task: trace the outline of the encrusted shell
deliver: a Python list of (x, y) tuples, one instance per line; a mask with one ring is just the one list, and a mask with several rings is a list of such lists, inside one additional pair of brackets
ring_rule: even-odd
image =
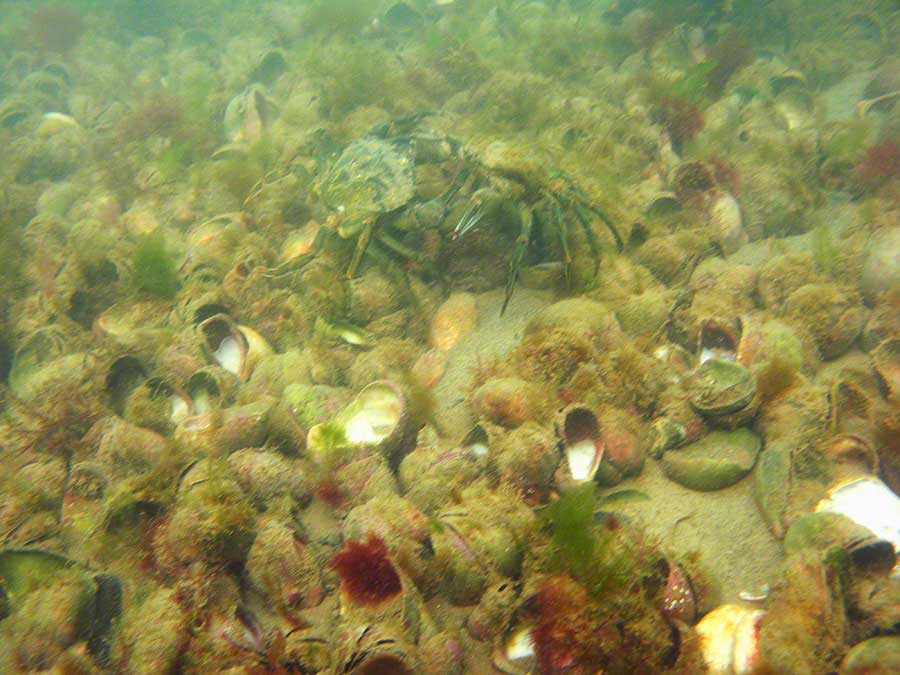
[(758, 406), (758, 401), (755, 377), (749, 369), (736, 362), (713, 357), (700, 365), (691, 376), (690, 385), (690, 403), (698, 412), (717, 424), (729, 428), (734, 428), (753, 418)]

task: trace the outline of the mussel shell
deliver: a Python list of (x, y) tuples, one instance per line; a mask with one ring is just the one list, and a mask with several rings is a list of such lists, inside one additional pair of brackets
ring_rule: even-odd
[(757, 391), (755, 378), (751, 371), (739, 363), (722, 359), (714, 358), (706, 361), (695, 370), (690, 379), (690, 403), (700, 414), (713, 418), (723, 419), (727, 416), (750, 409), (750, 417), (755, 410), (754, 403)]
[(402, 389), (396, 384), (387, 380), (378, 380), (364, 387), (356, 397), (334, 420), (344, 428), (346, 437), (352, 445), (369, 445), (378, 447), (393, 467), (397, 466), (403, 455), (409, 448), (409, 443), (415, 440), (415, 436), (411, 433), (406, 397)]

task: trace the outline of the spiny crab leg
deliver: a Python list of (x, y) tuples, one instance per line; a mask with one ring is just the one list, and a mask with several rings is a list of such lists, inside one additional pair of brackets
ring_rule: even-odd
[(530, 241), (534, 218), (533, 214), (530, 208), (523, 206), (520, 209), (521, 229), (514, 246), (512, 254), (510, 259), (504, 301), (501, 310), (501, 316), (504, 314), (510, 300)]
[(452, 235), (452, 239), (459, 239), (476, 227), (485, 216), (480, 204), (471, 203), (466, 210), (460, 220), (454, 228)]
[(558, 199), (554, 195), (550, 195), (550, 211), (552, 223), (557, 233), (562, 253), (562, 262), (564, 266), (564, 273), (566, 288), (571, 288), (571, 268), (572, 258), (568, 240), (568, 224), (563, 215), (561, 206)]

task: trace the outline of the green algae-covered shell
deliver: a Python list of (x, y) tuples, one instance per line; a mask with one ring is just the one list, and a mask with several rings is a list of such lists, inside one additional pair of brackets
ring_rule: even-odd
[(414, 166), (412, 158), (388, 141), (371, 136), (351, 143), (343, 152), (324, 178), (319, 188), (323, 200), (328, 207), (341, 210), (348, 219), (362, 218), (388, 212), (403, 206), (412, 199), (415, 191)]
[(748, 421), (752, 418), (758, 404), (755, 378), (750, 370), (738, 363), (729, 360), (713, 358), (706, 361), (696, 369), (690, 380), (690, 403), (696, 411), (726, 428), (734, 428)]
[(900, 636), (881, 636), (868, 639), (854, 646), (846, 655), (840, 669), (840, 675), (885, 675), (900, 672)]
[(687, 488), (700, 491), (712, 491), (724, 488), (737, 483), (753, 468), (762, 445), (761, 438), (747, 428), (731, 431), (716, 431), (681, 449), (668, 452), (662, 458), (662, 468), (669, 479)]

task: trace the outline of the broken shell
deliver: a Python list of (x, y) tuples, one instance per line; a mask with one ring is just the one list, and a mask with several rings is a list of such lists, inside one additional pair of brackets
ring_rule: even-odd
[(161, 433), (168, 433), (173, 425), (177, 424), (193, 413), (193, 404), (188, 395), (168, 381), (157, 376), (145, 380), (131, 390), (124, 402), (121, 415), (135, 424), (153, 429)]
[(596, 414), (588, 406), (575, 404), (566, 408), (558, 415), (555, 426), (557, 435), (560, 440), (564, 460), (558, 471), (558, 484), (564, 484), (571, 481), (576, 484), (592, 481), (598, 471), (604, 452), (604, 444)]
[(827, 512), (843, 515), (874, 533), (879, 538), (889, 542), (894, 546), (895, 552), (900, 552), (900, 498), (883, 482), (875, 476), (865, 476), (840, 483), (832, 487), (825, 498), (817, 505), (816, 512)]
[(233, 373), (242, 381), (247, 381), (253, 369), (260, 359), (273, 353), (272, 348), (262, 336), (251, 328), (237, 324), (224, 314), (217, 314), (199, 323), (198, 328), (204, 339), (204, 346), (210, 358), (227, 371)]
[(700, 649), (710, 675), (749, 675), (754, 672), (759, 662), (759, 626), (765, 614), (764, 610), (746, 608), (739, 605), (727, 604), (718, 607), (705, 616), (695, 627), (700, 637)]
[(691, 406), (712, 423), (724, 428), (733, 429), (746, 423), (754, 417), (759, 404), (755, 377), (749, 369), (733, 361), (713, 357), (700, 365), (691, 376), (689, 384)]
[(210, 366), (201, 369), (194, 373), (187, 381), (184, 386), (184, 392), (189, 397), (192, 407), (192, 414), (204, 414), (220, 407), (223, 402), (231, 399), (235, 388), (236, 382), (232, 374), (221, 368)]
[(770, 85), (774, 94), (777, 95), (784, 91), (794, 88), (805, 88), (807, 85), (807, 80), (804, 74), (798, 70), (788, 69), (781, 73), (770, 77)]

